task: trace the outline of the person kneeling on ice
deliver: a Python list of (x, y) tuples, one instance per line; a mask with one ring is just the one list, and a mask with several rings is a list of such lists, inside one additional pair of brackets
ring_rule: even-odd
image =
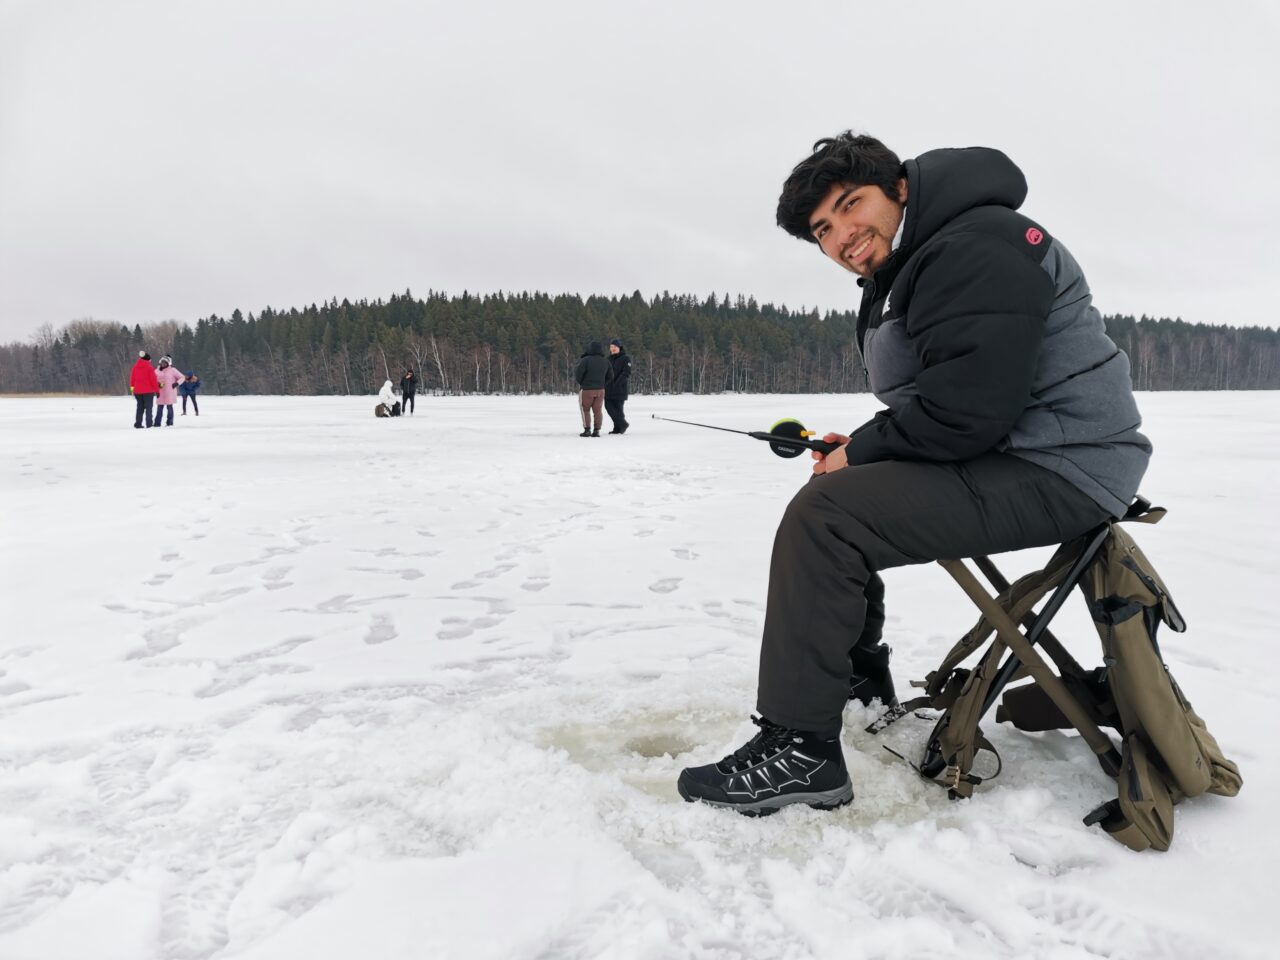
[(677, 785), (681, 796), (755, 815), (798, 802), (829, 809), (851, 801), (854, 793), (839, 739), (846, 702), (896, 702), (881, 630), (885, 621), (882, 569), (1061, 543), (1127, 510), (1152, 453), (1132, 391), (1127, 358), (1107, 336), (1084, 275), (1068, 250), (1042, 225), (1017, 212), (1028, 191), (1022, 172), (1000, 151), (984, 148), (933, 150), (904, 163), (881, 142), (848, 132), (818, 142), (785, 182), (777, 211), (778, 224), (857, 277), (862, 293), (856, 336), (871, 388), (886, 408), (847, 435), (826, 434), (839, 447), (825, 456), (815, 453), (814, 477), (792, 499), (775, 534), (760, 659), (755, 737), (718, 763), (683, 770)]
[(384, 383), (379, 393), (379, 403), (375, 408), (375, 417), (398, 417), (401, 413), (401, 405), (394, 397), (392, 382), (388, 379)]

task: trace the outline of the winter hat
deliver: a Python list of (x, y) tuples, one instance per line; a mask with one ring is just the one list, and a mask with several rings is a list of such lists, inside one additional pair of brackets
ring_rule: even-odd
[(624, 347), (622, 341), (618, 338), (614, 338), (610, 340), (610, 345), (617, 346), (620, 350)]
[(149, 354), (144, 350), (139, 350), (138, 355), (139, 359), (150, 360)]
[(167, 356), (162, 356), (159, 361), (161, 366), (170, 365), (172, 364), (171, 358)]

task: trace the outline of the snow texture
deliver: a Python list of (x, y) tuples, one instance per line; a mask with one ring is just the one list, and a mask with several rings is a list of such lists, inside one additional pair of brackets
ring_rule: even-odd
[[(674, 783), (682, 766), (714, 761), (748, 738), (771, 539), (788, 497), (808, 476), (808, 460), (781, 461), (756, 440), (650, 420), (650, 412), (750, 430), (790, 414), (819, 429), (849, 429), (874, 411), (870, 396), (633, 398), (627, 435), (581, 439), (575, 398), (419, 398), (416, 416), (375, 420), (373, 398), (201, 398), (202, 416), (178, 416), (174, 428), (133, 431), (131, 399), (0, 399), (0, 475), (4, 489), (0, 658), (0, 958), (323, 960), (327, 958), (637, 958), (1244, 957), (1276, 955), (1266, 895), (1277, 854), (1275, 568), (1278, 395), (1203, 393), (1141, 396), (1156, 455), (1143, 492), (1171, 510), (1164, 524), (1134, 532), (1175, 592), (1191, 631), (1162, 639), (1172, 669), (1246, 779), (1239, 798), (1201, 797), (1179, 806), (1173, 850), (1135, 855), (1080, 820), (1115, 789), (1075, 736), (1023, 734), (987, 723), (1006, 770), (968, 802), (953, 803), (862, 731), (871, 713), (850, 707), (843, 739), (858, 797), (836, 813), (797, 808), (757, 821), (679, 800)], [(975, 618), (972, 606), (936, 564), (886, 574), (897, 683), (921, 676)], [(1079, 658), (1098, 662), (1094, 629), (1074, 599), (1055, 628)], [(886, 732), (883, 743), (915, 757), (928, 725), (908, 718)], [(1045, 551), (1000, 558), (1007, 574), (1029, 569)]]

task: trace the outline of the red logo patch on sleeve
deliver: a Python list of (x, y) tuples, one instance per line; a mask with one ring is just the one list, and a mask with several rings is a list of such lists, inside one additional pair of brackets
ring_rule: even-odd
[(1032, 245), (1039, 245), (1043, 239), (1043, 233), (1038, 229), (1034, 227), (1030, 227), (1026, 232), (1025, 236), (1027, 241)]

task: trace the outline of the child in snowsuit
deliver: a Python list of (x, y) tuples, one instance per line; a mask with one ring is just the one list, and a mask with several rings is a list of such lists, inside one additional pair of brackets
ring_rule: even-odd
[(187, 372), (185, 381), (179, 387), (179, 393), (182, 398), (182, 416), (187, 414), (187, 403), (190, 399), (196, 416), (200, 415), (196, 395), (201, 385), (200, 377), (193, 372)]
[(173, 425), (174, 413), (174, 407), (177, 397), (177, 387), (185, 381), (184, 375), (172, 366), (171, 357), (166, 356), (161, 358), (156, 375), (159, 386), (158, 403), (155, 418), (155, 426), (159, 426), (167, 408), (167, 426)]

